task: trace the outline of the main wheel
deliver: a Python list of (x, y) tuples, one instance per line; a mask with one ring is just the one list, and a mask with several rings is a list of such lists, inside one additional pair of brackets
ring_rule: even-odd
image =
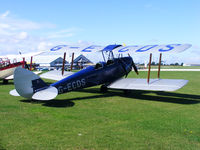
[(5, 80), (4, 78), (3, 83), (4, 84), (8, 84), (8, 80)]
[(104, 93), (107, 92), (108, 89), (106, 85), (102, 85), (100, 89), (100, 92)]
[(131, 90), (123, 90), (123, 91), (125, 95), (129, 95), (131, 92)]

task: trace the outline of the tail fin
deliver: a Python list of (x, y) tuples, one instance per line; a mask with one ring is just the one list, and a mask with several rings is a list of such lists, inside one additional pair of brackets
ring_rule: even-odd
[(21, 96), (26, 98), (30, 98), (38, 100), (49, 100), (53, 99), (58, 95), (58, 91), (55, 87), (49, 86), (37, 75), (30, 71), (19, 67), (15, 69), (14, 74), (14, 83), (17, 93)]

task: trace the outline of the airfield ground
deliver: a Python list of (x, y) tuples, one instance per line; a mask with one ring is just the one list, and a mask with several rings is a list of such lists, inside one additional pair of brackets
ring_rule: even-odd
[[(6, 149), (10, 150), (17, 149), (35, 149), (53, 149), (51, 150), (60, 149), (146, 149), (160, 150), (165, 149), (181, 150), (184, 149), (200, 149), (200, 72), (161, 72), (161, 78), (189, 79), (189, 83), (184, 87), (178, 91), (172, 92), (133, 91), (127, 95), (120, 91), (111, 90), (106, 94), (99, 93), (99, 86), (85, 89), (78, 91), (60, 95), (55, 100), (44, 102), (34, 101), (25, 99), (20, 97), (12, 97), (7, 93), (14, 88), (13, 84), (3, 85), (0, 82), (0, 149)], [(139, 76), (132, 73), (127, 77), (147, 77), (147, 72), (141, 72)], [(156, 77), (156, 72), (151, 72), (151, 77)]]

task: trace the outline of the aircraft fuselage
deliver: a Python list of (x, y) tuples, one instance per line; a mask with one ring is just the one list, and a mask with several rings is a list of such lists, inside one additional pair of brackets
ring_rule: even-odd
[(50, 85), (57, 88), (59, 94), (68, 92), (88, 87), (99, 85), (103, 84), (108, 85), (118, 79), (126, 75), (131, 71), (132, 67), (132, 58), (130, 57), (122, 57), (124, 58), (119, 58), (112, 60), (110, 60), (106, 63), (99, 63), (95, 65), (97, 66), (90, 66), (64, 79), (59, 81), (52, 84)]

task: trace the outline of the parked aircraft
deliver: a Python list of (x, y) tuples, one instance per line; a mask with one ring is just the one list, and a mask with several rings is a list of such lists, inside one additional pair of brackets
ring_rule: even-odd
[(9, 82), (7, 81), (13, 79), (14, 70), (18, 67), (25, 67), (26, 61), (25, 63), (25, 58), (30, 57), (32, 61), (32, 57), (40, 54), (44, 52), (41, 51), (41, 52), (31, 53), (15, 55), (12, 55), (0, 56), (0, 80), (3, 80), (4, 85), (5, 84)]
[[(121, 78), (127, 76), (132, 69), (138, 74), (138, 70), (134, 63), (133, 59), (129, 56), (124, 58), (122, 55), (118, 55), (118, 58), (114, 58), (114, 54), (117, 50), (118, 53), (124, 53), (129, 51), (140, 52), (150, 52), (150, 61), (149, 65), (151, 64), (151, 60), (152, 52), (172, 52), (170, 51), (178, 52), (182, 51), (192, 46), (188, 44), (171, 44), (169, 45), (159, 45), (133, 46), (111, 45), (104, 47), (100, 50), (102, 53), (105, 61), (98, 63), (94, 66), (90, 66), (80, 71), (75, 73), (71, 73), (60, 78), (55, 76), (51, 76), (51, 79), (60, 80), (50, 85), (48, 85), (38, 76), (32, 72), (19, 67), (15, 69), (14, 76), (14, 81), (15, 89), (9, 92), (12, 96), (20, 96), (31, 99), (40, 100), (51, 100), (55, 98), (59, 94), (60, 94), (80, 89), (98, 85), (101, 85), (101, 91), (105, 91), (109, 88), (113, 89), (130, 90), (148, 90), (169, 91), (173, 91), (178, 89), (182, 87), (187, 84), (188, 80), (178, 79), (160, 79), (159, 75), (157, 79), (150, 79), (150, 70), (147, 79)], [(105, 56), (104, 53), (109, 53), (108, 60), (105, 60)], [(47, 74), (42, 77), (49, 78), (51, 73), (47, 73)], [(89, 51), (89, 48), (82, 50), (83, 51)], [(99, 47), (98, 49), (95, 51), (99, 51)], [(161, 63), (161, 56), (160, 61)]]

